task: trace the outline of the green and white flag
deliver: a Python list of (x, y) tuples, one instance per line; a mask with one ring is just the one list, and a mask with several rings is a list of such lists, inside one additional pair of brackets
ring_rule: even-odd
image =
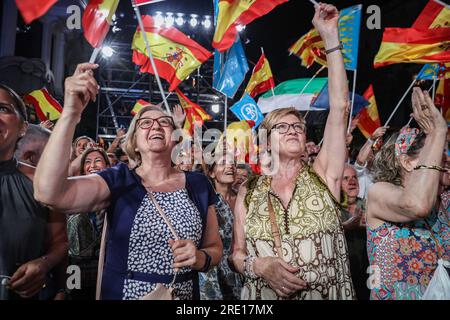
[(260, 97), (257, 103), (263, 113), (267, 113), (279, 108), (292, 107), (302, 111), (313, 110), (323, 110), (321, 109), (311, 108), (311, 103), (314, 97), (316, 97), (327, 82), (328, 78), (314, 78), (308, 85), (308, 82), (312, 79), (309, 78), (295, 79), (283, 82), (274, 88), (274, 93), (270, 90)]

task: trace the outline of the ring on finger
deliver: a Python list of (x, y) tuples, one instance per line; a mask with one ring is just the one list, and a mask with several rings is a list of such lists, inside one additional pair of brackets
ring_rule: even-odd
[(428, 105), (424, 104), (422, 104), (421, 107), (422, 110), (424, 110), (428, 108)]

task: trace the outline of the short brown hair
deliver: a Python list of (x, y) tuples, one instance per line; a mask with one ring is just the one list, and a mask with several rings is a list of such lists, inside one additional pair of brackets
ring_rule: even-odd
[(263, 121), (262, 120), (261, 124), (258, 130), (265, 129), (269, 132), (271, 131), (273, 127), (277, 122), (277, 121), (283, 117), (289, 115), (295, 115), (304, 126), (304, 130), (306, 134), (306, 122), (303, 117), (301, 113), (296, 109), (293, 107), (289, 107), (287, 108), (282, 108), (274, 110), (267, 114)]
[[(137, 166), (141, 165), (141, 157), (140, 153), (136, 151), (136, 139), (135, 135), (137, 128), (137, 122), (145, 112), (152, 111), (159, 111), (163, 113), (168, 116), (172, 117), (171, 115), (166, 113), (163, 109), (159, 107), (154, 105), (150, 105), (142, 108), (137, 113), (132, 120), (126, 135), (126, 139), (124, 145), (124, 150), (128, 157), (135, 162), (136, 162)], [(175, 125), (174, 128), (175, 130)]]
[(110, 167), (110, 162), (108, 156), (106, 152), (103, 148), (96, 147), (92, 147), (87, 149), (83, 152), (81, 159), (80, 168), (80, 174), (83, 175), (85, 174), (84, 167), (85, 162), (88, 155), (93, 152), (99, 152), (102, 156), (104, 159), (105, 163), (107, 167)]

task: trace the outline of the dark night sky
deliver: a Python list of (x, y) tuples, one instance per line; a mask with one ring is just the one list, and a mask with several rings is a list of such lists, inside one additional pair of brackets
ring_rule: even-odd
[[(379, 48), (384, 27), (410, 27), (429, 0), (414, 0), (410, 1), (398, 0), (383, 1), (379, 0), (362, 1), (346, 0), (329, 2), (341, 9), (357, 4), (363, 3), (363, 13), (361, 25), (358, 66), (357, 88), (356, 92), (362, 94), (371, 83), (373, 84), (381, 119), (384, 122), (412, 80), (414, 75), (420, 70), (421, 66), (416, 64), (398, 64), (378, 69), (373, 69), (373, 59)], [(292, 0), (279, 6), (267, 15), (251, 23), (243, 33), (243, 40), (250, 40), (245, 46), (248, 61), (256, 62), (260, 55), (260, 47), (264, 47), (266, 55), (270, 62), (277, 84), (286, 80), (303, 77), (310, 77), (319, 69), (319, 65), (315, 64), (309, 69), (302, 67), (297, 57), (288, 55), (288, 48), (301, 36), (312, 28), (311, 20), (314, 12), (312, 4), (307, 0)], [(142, 13), (153, 13), (157, 11), (172, 12), (196, 13), (202, 15), (213, 15), (213, 9), (212, 0), (167, 0), (156, 4), (142, 7)], [(381, 9), (381, 30), (368, 30), (366, 25), (367, 16), (366, 11), (367, 6), (372, 4), (379, 5)], [(408, 121), (410, 110), (409, 106), (410, 102), (408, 97), (393, 120), (391, 126), (400, 127)], [(117, 11), (125, 13), (124, 23), (128, 23), (134, 27), (136, 21), (132, 19), (133, 13), (128, 0), (122, 0)], [(211, 50), (212, 32), (194, 35), (195, 40)], [(131, 39), (134, 30), (128, 28), (129, 32), (120, 36)], [(349, 72), (350, 87), (352, 82), (352, 73)], [(326, 71), (322, 71), (321, 76), (326, 76)], [(443, 1), (449, 4), (450, 0)], [(250, 71), (246, 79), (250, 77)], [(428, 82), (425, 87), (429, 88)]]

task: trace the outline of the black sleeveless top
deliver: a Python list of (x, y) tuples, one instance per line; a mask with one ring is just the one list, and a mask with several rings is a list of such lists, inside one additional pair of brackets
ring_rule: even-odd
[(18, 170), (18, 164), (16, 159), (0, 162), (0, 300), (12, 298), (5, 286), (1, 284), (2, 276), (12, 276), (19, 266), (27, 262), (35, 259), (45, 254), (45, 237), (49, 211), (35, 200), (33, 194), (33, 183), (29, 178)]

